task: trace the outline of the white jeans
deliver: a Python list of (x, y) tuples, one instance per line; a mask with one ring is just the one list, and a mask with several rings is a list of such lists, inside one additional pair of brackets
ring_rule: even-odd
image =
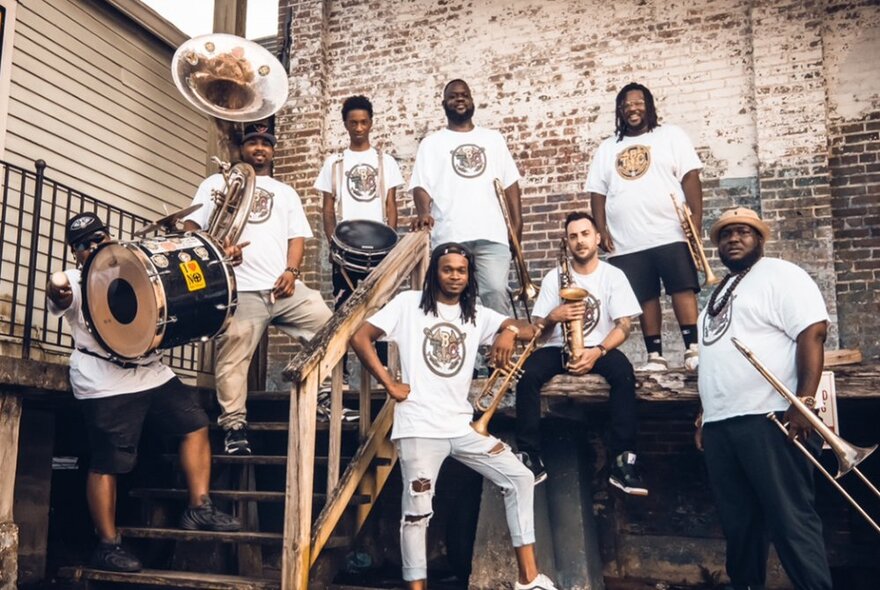
[(405, 489), (402, 495), (401, 548), (404, 581), (427, 579), (426, 542), (427, 526), (433, 514), (432, 503), (437, 475), (444, 460), (450, 456), (484, 476), (501, 488), (504, 497), (507, 520), (513, 546), (518, 547), (535, 543), (533, 503), (534, 493), (534, 475), (516, 457), (507, 445), (493, 437), (485, 437), (473, 431), (463, 436), (446, 439), (416, 438), (403, 438), (396, 441)]

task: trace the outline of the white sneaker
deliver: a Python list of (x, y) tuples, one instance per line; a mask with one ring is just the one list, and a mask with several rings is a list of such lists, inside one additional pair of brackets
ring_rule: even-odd
[(518, 582), (515, 583), (515, 590), (558, 590), (552, 581), (545, 574), (539, 574), (534, 580), (527, 584), (521, 584)]
[(698, 344), (691, 344), (685, 352), (684, 355), (684, 366), (686, 370), (693, 372), (697, 370), (699, 363), (699, 348)]
[(635, 371), (648, 372), (656, 372), (668, 370), (668, 363), (666, 359), (658, 353), (648, 353), (646, 363), (636, 368)]

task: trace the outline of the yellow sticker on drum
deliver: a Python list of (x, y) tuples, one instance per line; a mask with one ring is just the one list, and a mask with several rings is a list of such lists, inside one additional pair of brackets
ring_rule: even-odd
[(190, 260), (179, 264), (179, 267), (186, 280), (187, 288), (190, 292), (202, 289), (206, 287), (205, 277), (197, 260)]

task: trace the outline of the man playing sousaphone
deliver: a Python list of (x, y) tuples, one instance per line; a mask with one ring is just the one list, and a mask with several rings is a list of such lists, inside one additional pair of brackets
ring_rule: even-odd
[[(532, 470), (538, 484), (547, 477), (541, 457), (540, 422), (540, 389), (553, 376), (567, 372), (576, 375), (599, 374), (610, 383), (610, 423), (608, 444), (612, 461), (609, 483), (629, 494), (647, 495), (648, 491), (642, 481), (636, 461), (635, 449), (637, 425), (634, 371), (631, 363), (618, 348), (628, 338), (631, 328), (631, 318), (640, 314), (641, 310), (630, 285), (622, 271), (600, 260), (597, 255), (601, 239), (592, 216), (583, 212), (572, 212), (565, 219), (565, 239), (571, 258), (569, 276), (559, 266), (545, 275), (533, 312), (533, 321), (544, 323), (547, 340), (525, 361), (523, 377), (519, 380), (516, 391), (517, 429), (516, 439), (521, 460)], [(570, 351), (567, 367), (563, 361), (563, 349), (572, 348), (571, 341), (564, 342), (562, 324), (582, 321), (583, 349)], [(561, 287), (578, 287), (583, 290), (580, 302), (560, 302)], [(566, 258), (568, 253), (563, 251), (561, 265), (568, 266)]]
[[(398, 215), (396, 199), (396, 189), (404, 184), (398, 165), (394, 158), (382, 150), (372, 147), (370, 137), (373, 121), (373, 106), (365, 96), (351, 96), (344, 101), (342, 108), (342, 119), (349, 138), (349, 147), (340, 154), (334, 154), (327, 158), (313, 186), (323, 195), (322, 207), (323, 223), (326, 237), (331, 246), (338, 221), (365, 220), (386, 224), (392, 228), (396, 228)], [(346, 302), (360, 282), (368, 275), (368, 271), (347, 269), (335, 260), (331, 260), (334, 305), (337, 310)], [(387, 344), (379, 343), (378, 350), (383, 363), (387, 364)], [(344, 379), (348, 382), (348, 364), (347, 359), (343, 361)]]

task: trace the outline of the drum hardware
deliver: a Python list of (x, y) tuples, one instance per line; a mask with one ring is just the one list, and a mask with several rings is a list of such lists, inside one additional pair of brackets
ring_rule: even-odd
[[(793, 441), (796, 446), (806, 457), (845, 498), (862, 517), (880, 534), (880, 527), (842, 486), (837, 480), (851, 471), (859, 477), (878, 498), (880, 498), (880, 490), (858, 469), (858, 465), (874, 452), (878, 446), (862, 447), (851, 444), (838, 435), (784, 384), (761, 363), (748, 347), (734, 337), (730, 340), (739, 351), (758, 371), (767, 382), (784, 398), (790, 403), (792, 408), (805, 417), (813, 428), (830, 447), (838, 462), (838, 473), (834, 477), (797, 438)], [(772, 412), (766, 415), (772, 421), (787, 435), (789, 430)]]
[(194, 204), (166, 215), (132, 233), (134, 237), (143, 237), (150, 233), (160, 231), (166, 234), (180, 233), (177, 227), (177, 222), (193, 212), (201, 208), (202, 204)]
[(686, 202), (680, 203), (674, 194), (670, 193), (681, 227), (686, 238), (687, 244), (697, 270), (705, 275), (705, 280), (702, 286), (711, 286), (717, 284), (720, 280), (711, 269), (702, 244), (701, 231), (694, 225), (690, 209)]
[(540, 287), (531, 281), (521, 245), (512, 226), (510, 213), (501, 179), (494, 178), (494, 186), (496, 195), (508, 233), (508, 237), (513, 250), (513, 257), (514, 267), (520, 287), (516, 289), (510, 294), (512, 302), (517, 299), (522, 303), (527, 319), (531, 322), (531, 316), (529, 305), (535, 300), (539, 293)]
[[(583, 301), (589, 296), (589, 292), (585, 289), (575, 285), (571, 274), (570, 265), (567, 249), (567, 240), (562, 238), (558, 256), (559, 272), (559, 289), (560, 297), (563, 303), (577, 303)], [(563, 336), (563, 365), (567, 367), (572, 360), (579, 357), (584, 348), (584, 317), (573, 320), (565, 321), (560, 323)]]

